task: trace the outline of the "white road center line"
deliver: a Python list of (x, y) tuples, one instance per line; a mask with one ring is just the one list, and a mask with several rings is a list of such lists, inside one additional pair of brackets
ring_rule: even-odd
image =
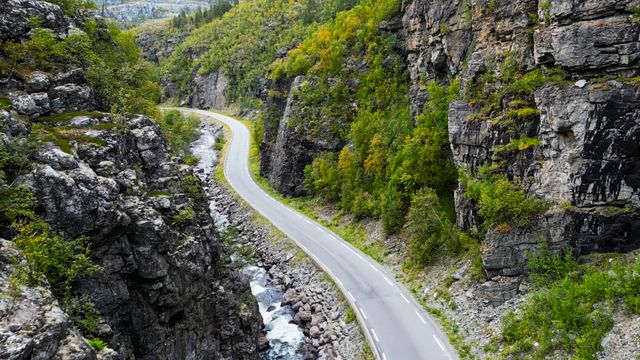
[(363, 316), (366, 321), (368, 319), (365, 313), (362, 309), (363, 308), (358, 308), (361, 313)]
[(426, 322), (424, 318), (417, 312), (419, 311), (415, 311), (415, 312), (418, 317), (423, 323), (424, 324), (426, 324)]
[(444, 350), (445, 352), (445, 349), (443, 345), (435, 334), (431, 334), (433, 335), (433, 337), (443, 352)]
[(400, 295), (407, 304), (410, 304), (409, 300), (401, 293), (400, 294)]
[(370, 328), (372, 334), (375, 340), (375, 341), (379, 343), (379, 338), (377, 336), (377, 334), (376, 334), (374, 329), (372, 328)]

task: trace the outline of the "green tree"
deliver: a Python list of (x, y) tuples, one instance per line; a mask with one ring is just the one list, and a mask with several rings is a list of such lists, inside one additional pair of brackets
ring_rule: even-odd
[(433, 190), (429, 188), (423, 188), (412, 196), (410, 208), (407, 217), (407, 221), (410, 237), (409, 244), (411, 257), (415, 263), (423, 266), (431, 263), (436, 256), (440, 254), (444, 254), (448, 255), (458, 253), (461, 249), (461, 242), (454, 225), (450, 221), (449, 217), (442, 209), (437, 193)]

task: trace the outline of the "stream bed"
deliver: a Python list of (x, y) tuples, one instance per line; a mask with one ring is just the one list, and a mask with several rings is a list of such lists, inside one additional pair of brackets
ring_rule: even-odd
[[(242, 267), (242, 272), (250, 277), (250, 284), (252, 293), (258, 302), (260, 312), (264, 322), (266, 334), (270, 347), (261, 354), (261, 359), (268, 360), (299, 360), (303, 358), (299, 350), (304, 342), (304, 335), (301, 327), (291, 322), (295, 314), (290, 306), (280, 306), (284, 295), (269, 283), (265, 269), (250, 264)], [(217, 153), (214, 149), (218, 133), (223, 129), (210, 125), (203, 125), (200, 138), (192, 144), (191, 150), (192, 154), (198, 157), (199, 161), (195, 168), (197, 174), (205, 184), (210, 185), (209, 180), (213, 174), (218, 163)], [(229, 227), (229, 220), (217, 210), (219, 205), (211, 198), (209, 205), (210, 213), (221, 234)]]

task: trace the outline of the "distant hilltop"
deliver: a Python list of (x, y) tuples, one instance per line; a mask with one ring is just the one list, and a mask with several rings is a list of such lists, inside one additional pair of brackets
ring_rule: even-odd
[(204, 0), (200, 1), (196, 0), (96, 0), (96, 4), (100, 13), (105, 17), (122, 23), (124, 27), (129, 27), (141, 24), (147, 21), (172, 17), (179, 14), (182, 10), (186, 13), (194, 12), (199, 8), (207, 8), (212, 4), (216, 2), (215, 0)]

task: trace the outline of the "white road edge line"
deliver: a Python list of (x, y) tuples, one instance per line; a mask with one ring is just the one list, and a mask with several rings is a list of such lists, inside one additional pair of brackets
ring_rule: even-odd
[(390, 285), (393, 287), (395, 287), (395, 285), (385, 276), (383, 276), (384, 280)]
[(365, 313), (362, 309), (363, 308), (358, 308), (361, 313), (366, 321), (367, 319), (368, 321), (368, 319)]
[[(197, 113), (201, 113), (202, 115), (210, 117), (215, 120), (220, 121), (221, 120), (212, 115), (203, 111), (196, 111)], [(345, 248), (352, 249), (344, 243), (340, 238), (333, 235), (330, 233), (328, 234), (336, 240), (338, 240)], [(431, 334), (434, 338), (443, 351), (446, 351), (442, 344), (435, 334)], [(387, 360), (386, 354), (376, 349), (376, 352), (381, 356), (382, 360)], [(422, 322), (426, 324), (426, 322), (422, 316), (416, 310), (415, 314), (419, 317)], [(347, 294), (353, 300), (354, 306), (356, 301), (356, 300), (350, 292), (346, 290)], [(360, 307), (355, 307), (360, 311), (363, 316), (366, 321), (367, 318), (364, 312)], [(307, 249), (300, 243), (296, 242), (297, 245), (302, 248), (305, 252), (309, 253)], [(277, 201), (267, 194), (263, 189), (256, 185), (257, 188), (268, 196), (275, 201)], [(225, 164), (224, 174), (228, 181), (229, 179), (227, 175), (227, 167)], [(406, 297), (400, 292), (401, 297), (408, 303), (410, 303)], [(352, 250), (356, 255), (362, 259), (362, 256), (356, 252)], [(229, 144), (233, 144), (233, 137), (231, 137)], [(229, 183), (235, 190), (235, 186), (229, 181)], [(331, 275), (332, 275), (328, 269), (324, 269)], [(302, 218), (305, 218), (298, 213), (296, 214)], [(385, 278), (386, 281), (390, 282), (386, 277)], [(450, 358), (449, 354), (447, 353), (447, 357)], [(227, 118), (223, 116), (219, 116), (222, 118)], [(257, 208), (255, 210), (261, 213)], [(377, 336), (375, 336), (377, 341), (378, 341)], [(324, 268), (326, 266), (321, 266)], [(374, 330), (371, 328), (372, 332)], [(249, 204), (253, 205), (252, 203)]]
[(338, 284), (343, 287), (344, 286), (341, 280), (338, 278), (334, 276), (333, 276)]
[(379, 271), (373, 264), (369, 263), (369, 265), (374, 271), (379, 272)]
[(407, 304), (410, 304), (409, 300), (401, 293), (400, 294), (400, 295)]
[(379, 343), (380, 342), (378, 337), (373, 328), (370, 328), (371, 331), (373, 336), (376, 341), (377, 342)]
[(432, 334), (433, 337), (442, 351), (446, 351), (444, 346), (443, 345), (435, 334)]

